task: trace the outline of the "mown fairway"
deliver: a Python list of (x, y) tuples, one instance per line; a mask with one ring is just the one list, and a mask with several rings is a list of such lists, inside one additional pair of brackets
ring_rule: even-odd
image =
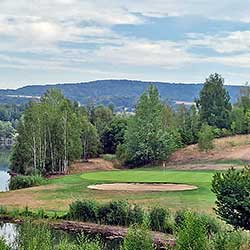
[[(25, 207), (26, 205), (33, 209), (43, 208), (52, 211), (66, 211), (68, 208), (68, 204), (77, 199), (96, 199), (100, 201), (114, 200), (121, 199), (125, 199), (133, 203), (139, 203), (145, 207), (156, 206), (163, 206), (175, 210), (182, 208), (191, 208), (197, 210), (208, 210), (212, 213), (212, 208), (214, 204), (215, 197), (211, 191), (211, 182), (214, 171), (190, 171), (164, 170), (157, 168), (149, 169), (130, 170), (93, 172), (82, 174), (71, 175), (49, 180), (47, 185), (33, 188), (18, 190), (0, 194), (0, 204), (12, 207)], [(89, 185), (107, 183), (113, 183), (116, 182), (144, 182), (155, 183), (159, 182), (164, 183), (178, 183), (189, 184), (197, 186), (198, 190), (188, 191), (160, 192), (138, 192), (116, 191), (105, 191), (91, 190), (86, 187)]]

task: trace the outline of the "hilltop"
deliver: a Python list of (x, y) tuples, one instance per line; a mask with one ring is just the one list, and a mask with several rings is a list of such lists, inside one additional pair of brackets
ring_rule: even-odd
[[(32, 99), (38, 98), (46, 92), (50, 88), (57, 88), (61, 89), (66, 97), (82, 104), (101, 104), (108, 105), (113, 104), (119, 110), (125, 107), (131, 109), (133, 108), (140, 95), (146, 90), (151, 82), (136, 81), (130, 80), (98, 80), (96, 81), (66, 84), (38, 85), (27, 86), (14, 90), (10, 89), (4, 90), (0, 90), (0, 103), (14, 103), (16, 104), (25, 103)], [(158, 88), (163, 100), (173, 105), (184, 102), (188, 104), (192, 103), (199, 93), (203, 85), (199, 83), (192, 83), (188, 84), (163, 82), (153, 82)], [(239, 92), (240, 86), (226, 86), (230, 94), (232, 102), (236, 102)]]

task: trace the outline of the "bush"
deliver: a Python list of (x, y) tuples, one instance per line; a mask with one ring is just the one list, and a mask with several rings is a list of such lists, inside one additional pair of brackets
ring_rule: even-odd
[(243, 245), (244, 244), (242, 235), (240, 231), (222, 231), (214, 235), (212, 242), (212, 249), (217, 250), (240, 250)]
[(136, 205), (132, 207), (130, 205), (128, 213), (128, 218), (127, 225), (142, 224), (143, 224), (144, 218), (144, 212), (142, 208)]
[(10, 250), (11, 249), (7, 244), (4, 238), (0, 237), (0, 250)]
[(31, 187), (46, 184), (46, 180), (43, 177), (39, 176), (23, 176), (19, 175), (19, 176), (12, 177), (10, 180), (10, 182), (9, 186), (10, 190), (14, 190)]
[(167, 224), (166, 223), (169, 216), (170, 216), (169, 211), (163, 208), (156, 207), (151, 210), (149, 216), (149, 221), (151, 229), (154, 231), (168, 232), (167, 227), (166, 228)]
[(113, 201), (100, 207), (99, 210), (98, 214), (100, 222), (105, 224), (114, 225), (118, 225), (123, 226), (127, 225), (127, 221), (129, 208), (129, 204), (127, 202), (117, 200), (119, 201)]
[[(200, 214), (193, 212), (192, 212), (195, 216), (200, 218), (200, 219), (204, 224), (206, 230), (208, 234), (208, 235), (212, 235), (220, 231), (220, 226), (217, 220), (213, 217), (206, 214)], [(177, 230), (177, 231), (181, 228), (185, 221), (185, 214), (189, 211), (187, 210), (180, 210), (176, 212), (175, 217), (175, 226)]]
[(149, 232), (146, 227), (142, 226), (135, 225), (129, 228), (127, 236), (125, 238), (122, 250), (153, 250), (153, 241), (152, 236)]
[(184, 222), (180, 228), (177, 234), (177, 238), (176, 243), (177, 250), (207, 250), (208, 246), (208, 241), (206, 228), (204, 223), (200, 217), (191, 212), (186, 212), (184, 218)]
[(6, 215), (7, 213), (8, 212), (6, 207), (2, 206), (0, 206), (0, 215)]
[(71, 219), (85, 221), (92, 222), (96, 223), (98, 220), (98, 205), (96, 202), (87, 200), (85, 201), (78, 201), (74, 202), (70, 205), (69, 212), (69, 216)]
[(206, 151), (206, 152), (212, 149), (213, 149), (214, 145), (213, 144), (214, 135), (213, 132), (213, 128), (207, 124), (203, 124), (200, 131), (199, 130), (198, 137), (198, 145), (200, 150), (202, 151)]
[(222, 173), (216, 173), (213, 178), (212, 185), (212, 190), (216, 195), (217, 200), (216, 201), (217, 208), (216, 209), (217, 214), (227, 223), (232, 225), (236, 228), (242, 228), (250, 231), (250, 201), (249, 197), (250, 189), (250, 167), (246, 167), (241, 170), (237, 170), (232, 168)]

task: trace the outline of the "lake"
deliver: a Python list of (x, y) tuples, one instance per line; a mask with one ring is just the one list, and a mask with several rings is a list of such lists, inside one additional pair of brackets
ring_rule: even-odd
[(0, 151), (0, 192), (5, 192), (9, 190), (8, 186), (9, 182), (10, 176), (8, 173), (9, 169), (9, 156), (10, 152), (8, 151)]

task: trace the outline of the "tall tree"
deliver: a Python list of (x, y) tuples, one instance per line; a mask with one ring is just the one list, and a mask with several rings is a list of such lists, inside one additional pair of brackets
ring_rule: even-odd
[(204, 84), (203, 88), (200, 93), (199, 99), (196, 102), (199, 109), (201, 120), (203, 122), (205, 122), (212, 126), (220, 128), (229, 128), (230, 126), (229, 117), (231, 109), (232, 109), (230, 101), (230, 97), (228, 91), (224, 88), (223, 83), (224, 85), (224, 80), (219, 74), (215, 73), (210, 75), (206, 80)]
[(71, 161), (80, 157), (82, 150), (80, 135), (80, 121), (74, 109), (74, 105), (70, 101), (66, 99), (60, 91), (51, 89), (42, 97), (40, 102), (32, 102), (25, 111), (17, 130), (18, 136), (12, 154), (12, 170), (23, 174), (27, 174), (34, 171), (38, 171), (43, 173), (52, 172), (67, 172), (69, 164)]
[(154, 162), (160, 160), (166, 160), (172, 151), (178, 147), (177, 137), (173, 130), (166, 128), (163, 113), (164, 109), (164, 105), (161, 101), (158, 91), (156, 87), (152, 85), (150, 85), (149, 89), (142, 95), (138, 102), (135, 115), (130, 119), (128, 123), (128, 127), (125, 134), (125, 147), (127, 152), (128, 158), (128, 162), (134, 165), (142, 165)]

